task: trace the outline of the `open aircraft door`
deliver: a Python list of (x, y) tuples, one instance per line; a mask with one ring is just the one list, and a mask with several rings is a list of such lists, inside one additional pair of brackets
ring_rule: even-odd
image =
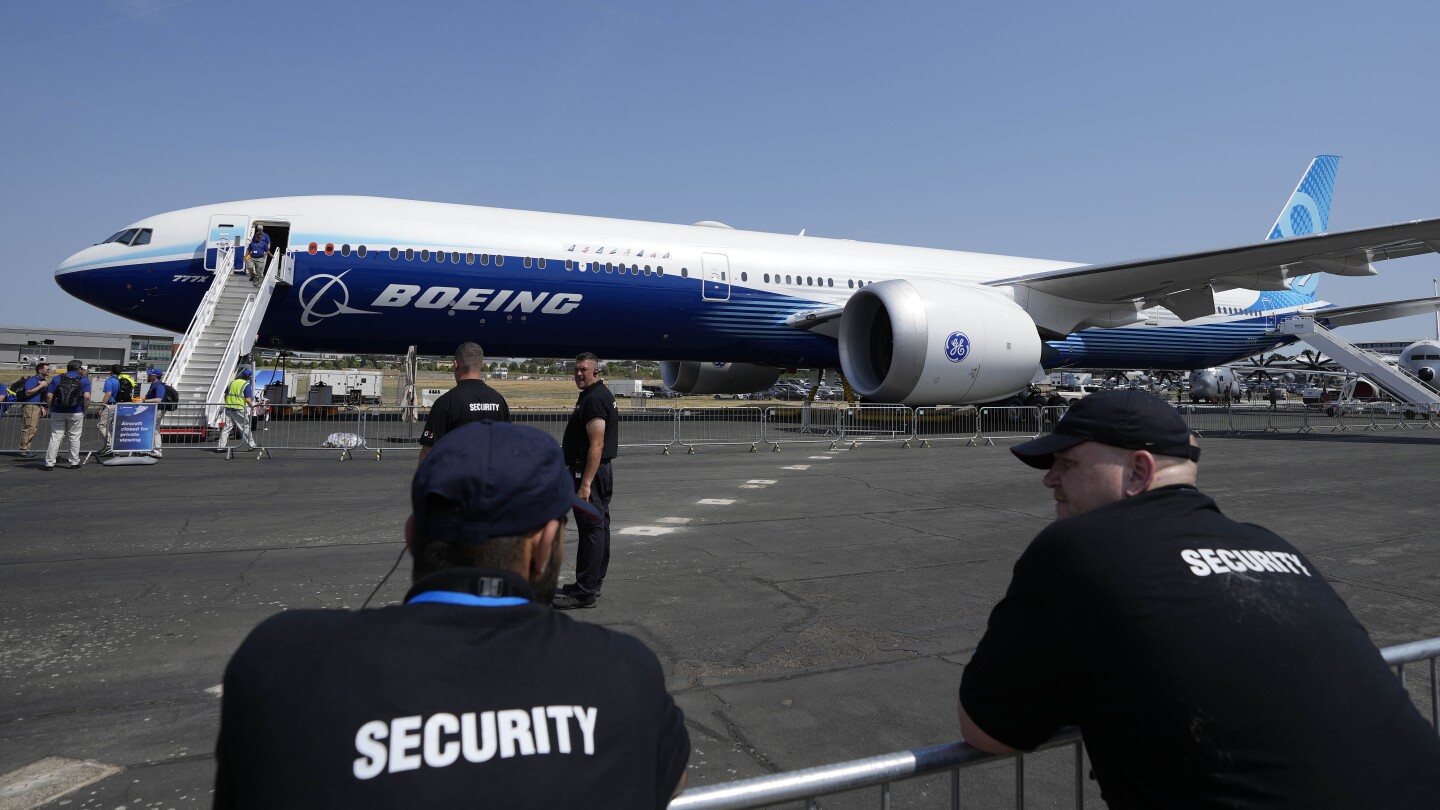
[(216, 270), (220, 254), (228, 249), (232, 257), (232, 271), (244, 272), (245, 247), (248, 243), (249, 231), (249, 215), (230, 215), (220, 214), (211, 217), (206, 239), (205, 268), (211, 271)]
[(1276, 331), (1277, 327), (1276, 305), (1270, 296), (1262, 294), (1259, 299), (1259, 304), (1261, 308), (1263, 320), (1266, 330), (1271, 332)]
[(730, 289), (728, 257), (724, 254), (702, 253), (702, 299), (709, 301), (728, 301), (730, 297)]

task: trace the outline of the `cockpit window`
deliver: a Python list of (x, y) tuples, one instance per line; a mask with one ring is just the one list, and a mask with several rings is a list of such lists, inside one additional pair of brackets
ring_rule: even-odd
[(112, 243), (116, 243), (133, 246), (149, 244), (152, 233), (152, 229), (137, 229), (133, 228), (124, 230), (113, 235), (100, 244)]

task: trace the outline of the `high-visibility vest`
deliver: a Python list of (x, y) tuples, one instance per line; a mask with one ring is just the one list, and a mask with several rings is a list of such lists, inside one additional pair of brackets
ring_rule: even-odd
[(242, 378), (237, 378), (230, 383), (227, 388), (225, 398), (225, 407), (237, 411), (243, 411), (247, 404), (244, 394), (244, 390), (246, 386), (251, 385), (249, 381)]

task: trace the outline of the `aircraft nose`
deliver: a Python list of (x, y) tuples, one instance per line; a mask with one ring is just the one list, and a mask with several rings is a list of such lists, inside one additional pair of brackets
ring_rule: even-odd
[(55, 270), (55, 281), (66, 293), (84, 300), (83, 294), (87, 272), (85, 267), (94, 247), (79, 251), (66, 259)]

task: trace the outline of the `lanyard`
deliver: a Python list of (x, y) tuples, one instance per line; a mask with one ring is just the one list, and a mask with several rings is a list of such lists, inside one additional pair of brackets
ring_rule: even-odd
[(503, 597), (481, 596), (451, 591), (426, 591), (408, 600), (407, 604), (426, 603), (435, 603), (485, 607), (501, 607), (521, 605), (530, 601), (522, 597), (515, 596)]

